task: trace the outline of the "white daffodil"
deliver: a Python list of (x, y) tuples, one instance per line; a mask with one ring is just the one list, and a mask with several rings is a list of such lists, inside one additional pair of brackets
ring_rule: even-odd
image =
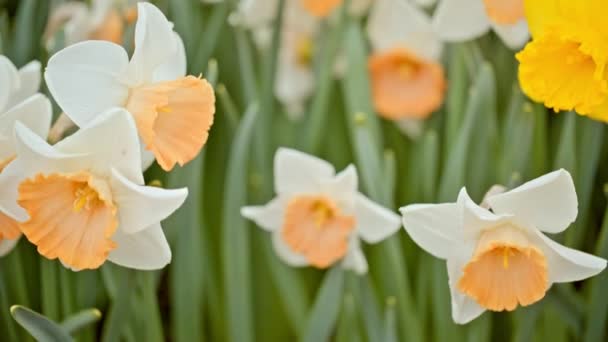
[(52, 146), (22, 124), (17, 123), (15, 127), (17, 157), (0, 175), (0, 209), (19, 222), (21, 230), (30, 242), (37, 246), (38, 252), (49, 259), (58, 258), (64, 265), (75, 270), (99, 268), (106, 260), (126, 267), (145, 270), (160, 269), (170, 262), (171, 252), (159, 222), (179, 208), (187, 196), (187, 189), (168, 190), (145, 186), (141, 170), (140, 149), (135, 124), (129, 113), (123, 109), (115, 108), (101, 115), (88, 126)]
[(368, 62), (374, 107), (380, 116), (397, 122), (400, 127), (412, 127), (426, 118), (443, 104), (446, 82), (443, 68), (439, 61), (442, 49), (442, 42), (435, 33), (428, 15), (409, 2), (398, 0), (377, 0), (372, 9), (367, 27), (367, 31), (373, 50)]
[(432, 255), (446, 260), (452, 299), (452, 315), (455, 322), (463, 324), (473, 320), (486, 310), (499, 311), (516, 309), (518, 305), (525, 306), (536, 302), (543, 298), (552, 284), (577, 281), (596, 275), (606, 267), (606, 260), (561, 245), (548, 238), (542, 232), (554, 234), (562, 232), (576, 219), (578, 203), (572, 178), (566, 170), (559, 170), (540, 177), (508, 192), (488, 195), (485, 201), (490, 209), (478, 206), (470, 198), (465, 189), (460, 192), (457, 203), (433, 204), (414, 204), (401, 209), (404, 227), (414, 241)]
[[(46, 138), (51, 124), (52, 112), (50, 101), (43, 95), (37, 94), (40, 82), (40, 62), (32, 62), (19, 70), (5, 57), (0, 55), (0, 175), (9, 163), (15, 158), (16, 150), (13, 135), (13, 129), (16, 122), (20, 122), (42, 138)], [(4, 214), (0, 207), (0, 257), (13, 250), (21, 235), (17, 222), (10, 217)]]
[(208, 138), (208, 132), (212, 124), (215, 110), (215, 97), (211, 85), (202, 78), (186, 75), (186, 61), (183, 43), (161, 11), (150, 3), (138, 3), (138, 18), (135, 30), (135, 50), (130, 61), (125, 50), (121, 46), (105, 41), (87, 41), (75, 44), (60, 51), (49, 60), (45, 75), (48, 87), (58, 104), (76, 125), (82, 126), (92, 121), (97, 115), (114, 106), (126, 108), (134, 117), (144, 149), (144, 166), (148, 166), (154, 157), (164, 170), (170, 170), (177, 164), (183, 165), (196, 157)]
[(265, 206), (253, 206), (241, 208), (242, 215), (254, 221), (262, 228), (272, 233), (272, 240), (276, 253), (284, 262), (295, 267), (311, 265), (318, 268), (326, 268), (340, 261), (343, 267), (362, 273), (367, 272), (367, 263), (360, 246), (360, 238), (369, 243), (376, 243), (383, 240), (397, 231), (400, 224), (398, 215), (372, 202), (357, 191), (358, 181), (356, 169), (351, 165), (337, 175), (331, 164), (320, 159), (291, 149), (281, 148), (276, 153), (274, 163), (275, 185), (276, 197)]
[(472, 40), (485, 34), (492, 28), (505, 44), (512, 49), (519, 49), (529, 40), (529, 32), (524, 13), (524, 0), (440, 0), (434, 15), (433, 23), (438, 33), (444, 41), (457, 42)]

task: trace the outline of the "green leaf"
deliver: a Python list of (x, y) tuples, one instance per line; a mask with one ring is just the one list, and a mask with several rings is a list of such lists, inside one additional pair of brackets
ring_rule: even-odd
[(344, 269), (339, 265), (329, 270), (326, 274), (322, 284), (319, 290), (313, 307), (310, 313), (303, 339), (304, 342), (309, 342), (328, 341), (331, 335), (338, 318), (343, 297), (344, 279)]
[(19, 305), (11, 306), (11, 314), (15, 320), (37, 340), (41, 342), (68, 342), (73, 341), (72, 337), (58, 324), (43, 316), (29, 309)]
[(397, 336), (396, 321), (396, 308), (395, 310), (396, 302), (396, 298), (391, 297), (386, 300), (386, 305), (384, 321), (384, 331), (383, 342), (396, 342), (399, 340)]
[(224, 283), (226, 290), (227, 325), (230, 340), (242, 342), (251, 341), (254, 336), (254, 328), (251, 292), (250, 247), (250, 233), (248, 225), (244, 218), (239, 214), (241, 208), (247, 204), (247, 167), (252, 136), (257, 116), (257, 106), (252, 106), (245, 115), (235, 135), (235, 140), (231, 149), (228, 163), (223, 214), (222, 249), (224, 272)]
[(102, 316), (101, 312), (97, 309), (87, 309), (70, 316), (61, 323), (61, 328), (68, 333), (72, 334), (83, 328), (88, 325), (100, 320)]

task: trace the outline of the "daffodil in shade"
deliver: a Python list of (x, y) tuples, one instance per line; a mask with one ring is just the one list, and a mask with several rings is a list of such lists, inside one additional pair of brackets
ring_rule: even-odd
[(600, 0), (570, 1), (563, 0), (538, 0), (525, 2), (526, 13), (533, 39), (517, 56), (520, 63), (519, 70), (519, 79), (522, 90), (531, 98), (557, 111), (564, 110), (574, 110), (579, 113), (608, 123), (608, 75), (605, 68), (608, 63), (608, 28), (605, 17), (608, 12), (608, 2)]
[(486, 310), (497, 311), (513, 311), (519, 306), (530, 305), (542, 299), (553, 283), (574, 282), (596, 275), (606, 267), (606, 260), (561, 245), (547, 237), (544, 233), (556, 234), (564, 231), (577, 217), (577, 197), (571, 176), (566, 170), (558, 170), (528, 182), (508, 192), (489, 194), (484, 201), (488, 207), (479, 206), (471, 200), (465, 189), (461, 190), (456, 203), (432, 204), (415, 204), (401, 208), (404, 227), (414, 241), (432, 255), (446, 260), (452, 299), (452, 315), (455, 323), (464, 324), (476, 318)]
[(368, 61), (372, 95), (375, 108), (380, 116), (401, 123), (425, 119), (443, 104), (446, 82), (443, 68), (439, 62), (443, 44), (433, 30), (430, 18), (413, 4), (398, 0), (379, 0), (374, 3), (368, 23), (367, 30), (373, 51)]
[[(13, 136), (13, 129), (17, 121), (26, 126), (41, 138), (46, 139), (50, 128), (52, 113), (50, 101), (44, 96), (37, 93), (41, 79), (40, 62), (31, 62), (19, 70), (5, 57), (0, 55), (0, 174), (14, 159), (16, 155), (16, 148)], [(4, 213), (4, 209), (0, 205), (0, 257), (13, 250), (21, 235), (17, 222), (11, 217)]]
[(0, 206), (12, 217), (20, 222), (20, 229), (30, 242), (37, 246), (38, 253), (50, 259), (59, 259), (65, 266), (74, 270), (97, 269), (107, 260), (122, 266), (145, 270), (160, 269), (171, 261), (171, 252), (161, 227), (160, 222), (181, 206), (187, 196), (187, 189), (168, 190), (160, 188), (145, 186), (141, 170), (140, 149), (135, 124), (130, 114), (124, 109), (116, 108), (99, 115), (91, 124), (52, 146), (22, 124), (17, 123), (15, 130), (17, 157), (0, 175)]
[(295, 150), (281, 148), (276, 153), (274, 163), (275, 185), (276, 197), (264, 206), (251, 206), (242, 208), (241, 212), (243, 216), (256, 222), (261, 228), (270, 232), (276, 253), (286, 263), (295, 267), (312, 266), (323, 269), (339, 263), (344, 267), (360, 274), (367, 271), (367, 262), (360, 246), (360, 240), (370, 243), (376, 243), (387, 238), (400, 228), (399, 216), (371, 201), (357, 191), (358, 181), (356, 169), (351, 165), (337, 175), (332, 165), (322, 160)]
[(440, 0), (434, 14), (433, 23), (438, 33), (443, 40), (451, 42), (459, 42), (472, 40), (480, 37), (492, 29), (510, 49), (519, 49), (528, 41), (529, 37), (528, 27), (524, 13), (524, 0)]
[(138, 18), (135, 30), (135, 50), (130, 61), (125, 50), (121, 46), (105, 41), (87, 41), (75, 44), (60, 51), (49, 60), (45, 75), (48, 87), (58, 104), (77, 126), (82, 126), (92, 121), (97, 115), (114, 106), (126, 108), (134, 117), (144, 150), (144, 166), (149, 165), (154, 158), (164, 170), (169, 171), (177, 164), (183, 165), (195, 158), (207, 140), (209, 130), (213, 122), (215, 110), (215, 97), (211, 85), (200, 77), (186, 76), (186, 61), (183, 43), (161, 11), (150, 3), (138, 3)]

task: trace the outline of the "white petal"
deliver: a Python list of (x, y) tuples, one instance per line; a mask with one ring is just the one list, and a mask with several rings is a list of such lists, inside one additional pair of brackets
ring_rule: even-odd
[(173, 80), (180, 78), (186, 75), (187, 67), (186, 54), (184, 45), (182, 40), (177, 33), (173, 32), (176, 43), (176, 48), (174, 54), (170, 57), (162, 64), (157, 67), (154, 71), (153, 77), (153, 81), (157, 82)]
[(368, 22), (367, 31), (374, 50), (379, 51), (387, 50), (399, 47), (405, 48), (422, 57), (433, 60), (438, 60), (441, 53), (442, 45), (433, 28), (430, 19), (427, 14), (410, 3), (402, 0), (378, 0), (373, 8)]
[(4, 256), (14, 249), (14, 248), (17, 244), (19, 241), (20, 237), (12, 240), (6, 239), (0, 240), (0, 257)]
[(366, 274), (368, 270), (368, 264), (364, 254), (360, 246), (359, 238), (354, 235), (349, 243), (349, 247), (347, 253), (344, 257), (342, 263), (342, 267), (346, 269), (351, 270), (360, 275)]
[(339, 173), (332, 179), (325, 182), (321, 185), (323, 192), (329, 195), (329, 197), (336, 201), (339, 207), (343, 210), (348, 213), (352, 212), (355, 208), (358, 184), (358, 175), (355, 166), (351, 164), (345, 169)]
[(115, 167), (124, 177), (137, 184), (143, 184), (141, 165), (140, 145), (136, 127), (132, 117), (125, 109), (113, 108), (97, 116), (97, 118), (74, 134), (57, 143), (54, 147), (59, 151), (72, 154), (85, 153), (92, 157), (89, 167), (95, 174), (110, 176), (110, 169)]
[(15, 142), (13, 138), (14, 127), (16, 122), (20, 122), (41, 138), (46, 139), (50, 128), (52, 117), (52, 109), (50, 101), (43, 94), (36, 94), (15, 106), (5, 113), (0, 115), (0, 136), (7, 137), (6, 141), (0, 145), (0, 160), (11, 156), (15, 154)]
[(389, 237), (399, 230), (401, 223), (399, 216), (390, 210), (389, 210), (370, 200), (361, 194), (357, 194), (354, 213), (356, 218), (356, 229), (359, 236), (365, 241), (369, 243), (377, 243)]
[(490, 27), (490, 22), (485, 10), (483, 1), (479, 0), (442, 0), (435, 11), (433, 22), (436, 31), (443, 40), (453, 42), (458, 42), (471, 40), (479, 37), (486, 33)]
[(455, 323), (460, 324), (466, 324), (478, 317), (486, 310), (471, 298), (465, 295), (457, 289), (456, 284), (462, 276), (462, 270), (466, 261), (463, 259), (464, 253), (460, 253), (459, 257), (448, 260), (447, 265), (451, 298), (452, 313), (452, 317)]
[(160, 222), (177, 210), (184, 202), (187, 198), (188, 192), (187, 188), (171, 190), (156, 187), (146, 186), (135, 184), (124, 177), (117, 170), (113, 169), (111, 181), (112, 195), (112, 199), (118, 208), (118, 219), (123, 231), (128, 234), (136, 233), (152, 225)]
[(497, 215), (475, 203), (469, 196), (464, 187), (459, 194), (457, 202), (462, 206), (463, 214), (462, 218), (463, 232), (466, 238), (476, 238), (481, 231), (487, 228), (499, 225), (499, 224), (508, 222), (512, 219), (510, 215)]
[(316, 191), (321, 183), (326, 181), (334, 176), (335, 171), (332, 165), (325, 161), (313, 156), (292, 149), (284, 148), (279, 148), (275, 155), (274, 164), (275, 186), (275, 190), (278, 194)]
[(9, 103), (11, 99), (12, 94), (18, 89), (19, 85), (19, 77), (18, 72), (16, 68), (10, 60), (4, 56), (0, 55), (0, 112), (7, 108)]
[(443, 204), (415, 204), (404, 207), (400, 209), (403, 220), (403, 226), (414, 242), (427, 252), (441, 259), (446, 259), (458, 248), (462, 241), (462, 218), (461, 207), (456, 203), (445, 203)]
[(142, 165), (142, 170), (145, 171), (155, 162), (155, 158), (154, 154), (150, 151), (145, 149), (145, 146), (142, 144), (140, 144), (141, 157)]
[(296, 50), (298, 42), (295, 39), (301, 39), (295, 35), (292, 42), (287, 38), (291, 34), (285, 33), (287, 37), (284, 37), (285, 41), (280, 50), (277, 71), (275, 86), (275, 94), (280, 102), (289, 107), (293, 107), (303, 103), (307, 100), (314, 91), (315, 80), (312, 68), (307, 66), (303, 66), (297, 62)]
[(550, 173), (526, 183), (510, 191), (490, 197), (487, 200), (494, 212), (501, 214), (511, 214), (516, 216), (518, 220), (534, 225), (541, 230), (550, 233), (559, 233), (566, 229), (576, 218), (578, 211), (578, 205), (575, 187), (570, 174), (565, 170), (561, 169)]
[(294, 267), (301, 267), (306, 266), (309, 264), (303, 255), (293, 252), (283, 239), (280, 230), (277, 230), (272, 233), (272, 238), (273, 246), (278, 257), (287, 264)]
[(15, 93), (11, 97), (11, 101), (9, 106), (15, 105), (37, 93), (39, 89), (41, 80), (41, 66), (40, 62), (36, 61), (32, 61), (23, 67), (18, 71), (20, 82), (19, 86)]
[(171, 57), (175, 56), (178, 45), (171, 24), (160, 10), (150, 3), (140, 2), (138, 5), (138, 17), (135, 30), (135, 49), (130, 64), (130, 69), (131, 75), (135, 77), (138, 83), (151, 81), (156, 68), (169, 61)]
[(0, 194), (0, 211), (17, 221), (22, 222), (28, 219), (28, 215), (26, 211), (17, 204), (18, 194), (18, 187), (22, 180), (30, 176), (31, 174), (25, 172), (19, 160), (15, 160), (8, 165), (0, 174)]
[(543, 252), (547, 258), (549, 282), (554, 283), (571, 282), (586, 279), (599, 273), (606, 268), (606, 260), (580, 251), (563, 246), (547, 237), (538, 230), (534, 230), (536, 234), (535, 239), (535, 243)]
[(95, 116), (112, 107), (125, 105), (129, 92), (128, 88), (121, 78), (128, 65), (128, 58), (126, 52), (121, 46), (105, 41), (85, 41), (68, 47), (58, 52), (49, 61), (45, 73), (45, 79), (48, 87), (55, 100), (62, 109), (78, 126), (82, 126), (91, 121)]
[(246, 218), (254, 221), (259, 227), (269, 231), (277, 231), (282, 227), (287, 203), (287, 199), (280, 197), (276, 197), (264, 206), (249, 206), (241, 208), (241, 215)]
[(160, 224), (156, 224), (138, 233), (132, 234), (127, 234), (118, 229), (112, 238), (117, 244), (117, 248), (109, 254), (108, 260), (114, 263), (124, 267), (141, 270), (154, 270), (161, 269), (171, 262), (171, 251)]
[(508, 47), (514, 50), (517, 50), (523, 47), (530, 37), (527, 22), (524, 18), (514, 25), (503, 25), (492, 23), (492, 26), (495, 32)]

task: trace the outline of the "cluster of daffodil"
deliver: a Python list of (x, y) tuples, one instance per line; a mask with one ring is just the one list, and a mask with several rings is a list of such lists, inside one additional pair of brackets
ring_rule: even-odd
[[(166, 172), (194, 160), (205, 144), (214, 119), (215, 99), (213, 87), (199, 76), (187, 76), (184, 44), (160, 9), (145, 1), (118, 8), (107, 1), (95, 1), (91, 8), (81, 3), (69, 3), (53, 12), (47, 30), (48, 45), (61, 26), (66, 47), (50, 57), (44, 73), (47, 88), (65, 115), (54, 124), (59, 129), (67, 116), (79, 129), (51, 146), (52, 107), (49, 99), (39, 93), (41, 63), (33, 62), (18, 70), (5, 56), (0, 59), (0, 254), (8, 253), (23, 234), (47, 259), (56, 259), (72, 270), (97, 269), (107, 260), (125, 267), (146, 270), (161, 269), (171, 261), (171, 252), (160, 223), (183, 204), (188, 194), (187, 188), (171, 190), (144, 185), (143, 173), (154, 161)], [(541, 301), (554, 283), (579, 281), (600, 273), (606, 266), (606, 260), (556, 243), (545, 235), (564, 232), (578, 216), (577, 195), (571, 173), (561, 168), (509, 190), (499, 187), (491, 188), (481, 204), (476, 204), (463, 187), (454, 203), (406, 205), (400, 209), (401, 216), (360, 193), (357, 169), (352, 164), (338, 174), (329, 162), (293, 149), (279, 148), (274, 157), (274, 188), (277, 196), (265, 205), (242, 207), (241, 214), (269, 233), (275, 253), (289, 266), (325, 269), (336, 265), (363, 275), (370, 269), (361, 245), (379, 243), (400, 231), (400, 226), (424, 250), (447, 263), (453, 321), (465, 325), (486, 311), (509, 311)], [(598, 0), (577, 2), (564, 0), (449, 0), (429, 1), (397, 0), (352, 0), (344, 10), (353, 16), (367, 15), (366, 28), (372, 51), (366, 63), (374, 109), (380, 116), (398, 125), (407, 134), (416, 135), (418, 124), (442, 107), (448, 84), (441, 58), (444, 44), (475, 39), (492, 29), (509, 49), (524, 49), (518, 53), (520, 86), (529, 97), (557, 110), (570, 110), (608, 122), (608, 29), (602, 16), (608, 13), (608, 3)], [(286, 0), (284, 10), (274, 95), (287, 109), (292, 120), (299, 120), (315, 87), (314, 60), (318, 35), (339, 15), (340, 0)], [(230, 18), (231, 23), (250, 30), (259, 49), (268, 49), (279, 0), (243, 0)], [(134, 51), (130, 59), (121, 44), (125, 23), (135, 23)], [(333, 70), (335, 77), (343, 77), (346, 61), (339, 50)]]
[(139, 269), (160, 269), (170, 262), (171, 252), (159, 223), (181, 206), (187, 196), (187, 189), (168, 190), (144, 185), (143, 171), (155, 160), (167, 172), (177, 164), (183, 165), (196, 157), (207, 139), (215, 111), (213, 90), (207, 82), (199, 77), (186, 76), (185, 52), (181, 40), (160, 10), (149, 3), (139, 3), (135, 33), (136, 48), (130, 61), (123, 47), (111, 42), (89, 40), (72, 45), (57, 53), (49, 60), (44, 76), (51, 93), (64, 112), (80, 129), (52, 146), (47, 143), (52, 114), (50, 100), (37, 93), (40, 81), (40, 63), (34, 62), (18, 71), (5, 57), (0, 58), (2, 93), (1, 137), (2, 161), (0, 208), (0, 239), (5, 253), (14, 245), (22, 234), (37, 247), (38, 253), (50, 259), (58, 259), (67, 267), (77, 270), (98, 268), (107, 260), (123, 266)]

